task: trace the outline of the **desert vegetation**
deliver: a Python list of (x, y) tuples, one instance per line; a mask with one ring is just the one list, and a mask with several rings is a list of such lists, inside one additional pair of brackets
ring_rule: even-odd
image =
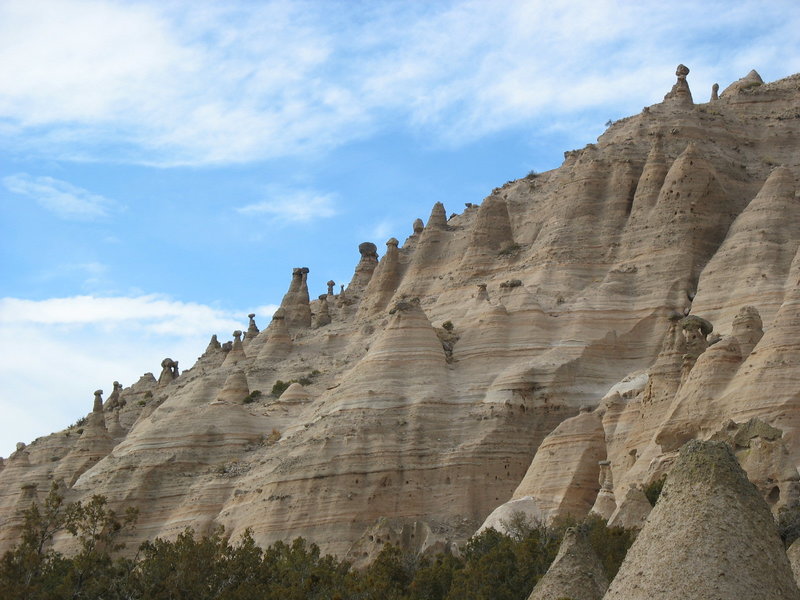
[[(20, 543), (0, 559), (0, 596), (6, 600), (49, 599), (230, 599), (303, 600), (316, 599), (435, 600), (464, 599), (523, 600), (552, 563), (567, 526), (583, 527), (612, 578), (633, 538), (630, 532), (608, 528), (602, 519), (594, 517), (579, 523), (565, 521), (550, 527), (515, 516), (506, 526), (507, 534), (489, 528), (471, 539), (460, 554), (446, 553), (421, 557), (410, 555), (393, 545), (386, 545), (367, 568), (355, 571), (348, 562), (322, 553), (316, 545), (298, 537), (291, 543), (277, 542), (262, 550), (247, 530), (238, 540), (230, 540), (221, 528), (207, 536), (198, 536), (189, 528), (172, 540), (156, 539), (142, 543), (134, 556), (120, 554), (123, 535), (136, 525), (136, 510), (127, 510), (121, 515), (110, 509), (106, 498), (96, 495), (88, 503), (66, 503), (55, 486), (42, 504), (33, 504), (23, 513), (24, 525)], [(53, 538), (66, 533), (71, 536), (73, 552), (67, 555), (52, 549)]]

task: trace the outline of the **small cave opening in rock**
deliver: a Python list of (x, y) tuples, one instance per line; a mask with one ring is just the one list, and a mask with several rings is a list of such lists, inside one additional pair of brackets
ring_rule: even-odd
[(777, 503), (780, 498), (780, 490), (778, 486), (774, 486), (770, 491), (767, 497), (767, 501), (771, 504)]

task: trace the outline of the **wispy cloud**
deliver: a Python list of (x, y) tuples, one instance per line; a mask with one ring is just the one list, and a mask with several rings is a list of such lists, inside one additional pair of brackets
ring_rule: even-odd
[(111, 212), (119, 207), (116, 202), (61, 180), (45, 176), (34, 177), (26, 173), (19, 173), (2, 178), (3, 184), (7, 190), (15, 194), (31, 199), (47, 210), (64, 219), (90, 221), (104, 218), (109, 216)]
[(159, 295), (144, 295), (136, 297), (112, 297), (78, 296), (37, 301), (13, 298), (0, 298), (0, 325), (11, 324), (24, 324), (66, 326), (79, 326), (90, 325), (111, 329), (119, 327), (134, 327), (144, 333), (173, 334), (183, 336), (205, 334), (210, 330), (224, 332), (235, 329), (239, 323), (231, 312), (200, 304), (176, 301)]
[(360, 230), (362, 237), (375, 243), (379, 246), (388, 239), (397, 228), (394, 222), (388, 219), (384, 219)]
[(786, 71), (764, 75), (774, 77), (800, 70), (800, 15), (792, 0), (726, 2), (722, 0), (630, 3), (613, 0), (576, 0), (567, 4), (536, 0), (458, 0), (434, 3), (391, 1), (369, 4), (327, 0), (205, 3), (123, 3), (100, 0), (7, 0), (0, 4), (0, 127), (7, 142), (48, 156), (168, 165), (246, 162), (326, 150), (386, 129), (411, 128), (430, 139), (457, 145), (511, 127), (551, 125), (554, 119), (569, 122), (581, 109), (624, 105), (625, 111), (657, 100), (671, 85), (673, 67), (680, 61), (692, 67), (691, 83), (707, 90), (716, 79), (723, 84), (765, 64)]
[(302, 223), (335, 216), (337, 211), (333, 194), (323, 194), (309, 190), (296, 190), (287, 192), (276, 192), (272, 194), (273, 198), (241, 207), (236, 209), (240, 214), (253, 216), (258, 215), (266, 216), (277, 222)]

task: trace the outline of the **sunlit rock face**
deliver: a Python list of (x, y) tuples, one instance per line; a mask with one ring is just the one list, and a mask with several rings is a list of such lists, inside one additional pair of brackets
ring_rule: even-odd
[(789, 561), (768, 506), (740, 466), (730, 447), (725, 442), (701, 442), (694, 439), (682, 448), (659, 499), (603, 598), (607, 600), (639, 600), (684, 598), (713, 599), (719, 598), (800, 599), (800, 590), (795, 583)]
[[(0, 551), (14, 542), (19, 531), (18, 511), (59, 481), (69, 502), (103, 493), (114, 506), (136, 505), (141, 515), (128, 547), (155, 536), (173, 537), (188, 526), (203, 534), (222, 524), (233, 537), (250, 527), (259, 544), (305, 536), (327, 551), (354, 558), (374, 552), (363, 537), (388, 521), (393, 532), (425, 531), (436, 544), (463, 543), (494, 510), (510, 502), (546, 519), (594, 511), (642, 521), (641, 487), (659, 480), (673, 466), (680, 444), (695, 438), (735, 439), (737, 429), (756, 418), (771, 428), (735, 447), (745, 469), (775, 511), (796, 493), (796, 466), (800, 460), (800, 398), (796, 384), (800, 366), (800, 256), (797, 143), (800, 132), (798, 76), (767, 84), (747, 80), (707, 104), (693, 104), (686, 73), (665, 101), (612, 125), (594, 144), (566, 153), (562, 167), (502, 185), (478, 205), (451, 216), (437, 199), (426, 224), (419, 220), (404, 243), (390, 238), (381, 257), (374, 242), (354, 248), (354, 275), (349, 287), (335, 291), (327, 275), (296, 267), (280, 308), (262, 332), (243, 315), (244, 340), (213, 341), (192, 368), (157, 379), (151, 374), (117, 391), (113, 403), (87, 422), (34, 441), (0, 463)], [(192, 357), (176, 357), (185, 368)]]

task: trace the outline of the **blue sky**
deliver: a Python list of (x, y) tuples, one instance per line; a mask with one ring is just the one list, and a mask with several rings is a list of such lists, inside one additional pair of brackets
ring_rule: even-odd
[(449, 214), (477, 202), (505, 181), (559, 166), (564, 152), (595, 141), (607, 120), (626, 116), (662, 99), (673, 83), (675, 65), (685, 63), (696, 102), (707, 100), (713, 82), (724, 86), (755, 68), (767, 82), (800, 71), (800, 11), (795, 1), (734, 2), (495, 1), (397, 1), (131, 2), (99, 0), (0, 0), (0, 344), (0, 455), (7, 456), (15, 445), (68, 425), (91, 409), (93, 389), (110, 390), (113, 379), (129, 385), (169, 355), (190, 367), (213, 332), (227, 340), (253, 310), (262, 329), (288, 286), (292, 267), (309, 266), (311, 295), (323, 293), (328, 279), (347, 284), (357, 259), (359, 242), (406, 238), (416, 217), (426, 219), (434, 202), (443, 201)]

